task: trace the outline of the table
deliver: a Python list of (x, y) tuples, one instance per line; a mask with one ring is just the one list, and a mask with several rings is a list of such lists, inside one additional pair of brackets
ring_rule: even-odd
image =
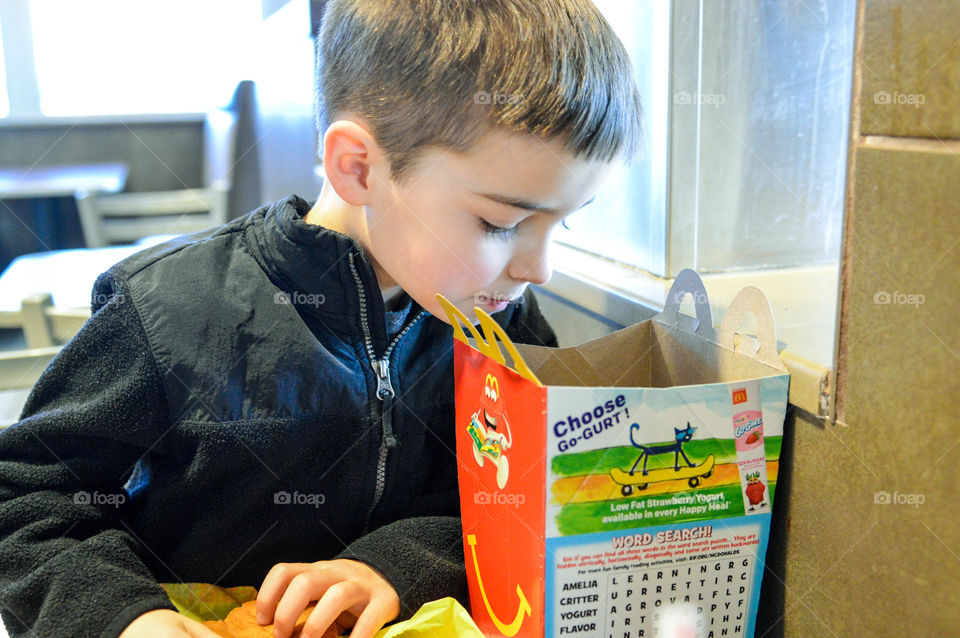
[(66, 308), (90, 308), (93, 285), (97, 277), (119, 261), (162, 240), (167, 240), (169, 236), (147, 237), (135, 244), (94, 248), (69, 249), (34, 253), (17, 257), (0, 274), (0, 327), (5, 327), (3, 319), (4, 313), (14, 313), (20, 310), (21, 301), (32, 294), (46, 292), (51, 294), (55, 306)]
[(101, 164), (87, 164), (48, 166), (39, 166), (27, 169), (17, 168), (0, 168), (0, 199), (42, 198), (47, 197), (73, 197), (76, 191), (81, 190), (115, 193), (124, 189), (129, 169), (124, 163), (103, 163)]
[(0, 271), (18, 255), (57, 249), (84, 247), (83, 233), (77, 213), (74, 195), (78, 190), (106, 192), (118, 192), (124, 190), (129, 169), (125, 163), (93, 163), (25, 168), (0, 168)]

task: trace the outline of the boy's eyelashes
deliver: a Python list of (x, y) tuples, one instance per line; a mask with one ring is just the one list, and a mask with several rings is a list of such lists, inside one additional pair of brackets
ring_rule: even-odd
[(491, 236), (503, 239), (508, 239), (512, 238), (518, 234), (518, 229), (516, 225), (509, 227), (504, 227), (495, 225), (482, 218), (478, 218), (480, 222), (481, 228), (484, 233)]
[[(479, 219), (482, 231), (486, 234), (503, 239), (509, 239), (515, 237), (519, 232), (518, 228), (519, 222), (513, 226), (507, 227), (495, 225), (480, 217)], [(566, 217), (560, 221), (560, 226), (565, 229), (570, 230), (570, 227), (567, 222)]]

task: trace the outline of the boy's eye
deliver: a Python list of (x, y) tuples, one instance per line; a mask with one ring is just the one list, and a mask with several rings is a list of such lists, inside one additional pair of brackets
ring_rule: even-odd
[(484, 219), (480, 218), (480, 224), (483, 232), (488, 235), (504, 239), (509, 239), (515, 236), (518, 232), (517, 226), (509, 227), (504, 227), (493, 225)]

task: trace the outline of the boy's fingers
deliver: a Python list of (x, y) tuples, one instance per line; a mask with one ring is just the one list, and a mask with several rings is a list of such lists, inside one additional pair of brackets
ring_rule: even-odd
[(368, 602), (369, 594), (363, 587), (351, 582), (342, 581), (330, 586), (319, 600), (304, 626), (301, 635), (313, 638), (320, 638), (335, 622), (345, 612), (355, 605)]
[[(355, 584), (341, 580), (334, 573), (322, 572), (305, 572), (291, 581), (277, 606), (273, 621), (274, 633), (281, 638), (285, 638), (291, 634), (304, 609), (314, 600), (318, 601), (317, 606), (310, 614), (310, 619), (315, 618), (318, 610), (325, 614), (327, 608), (336, 607), (326, 626), (318, 627), (311, 632), (306, 632), (307, 636), (321, 636), (326, 628), (344, 611), (356, 602), (357, 595), (355, 590), (360, 589)], [(315, 626), (308, 621), (303, 628)]]
[(276, 608), (291, 581), (298, 575), (304, 572), (308, 565), (304, 563), (278, 563), (272, 567), (264, 579), (258, 591), (256, 602), (256, 612), (258, 623), (267, 624), (274, 620)]
[(350, 638), (372, 638), (383, 625), (393, 619), (398, 613), (394, 607), (392, 602), (389, 598), (381, 597), (377, 597), (370, 602), (361, 614), (354, 626), (350, 634)]

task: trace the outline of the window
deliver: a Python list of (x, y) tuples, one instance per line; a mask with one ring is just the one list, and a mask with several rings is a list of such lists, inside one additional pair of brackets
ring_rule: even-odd
[(555, 236), (560, 241), (599, 255), (661, 275), (665, 259), (667, 210), (666, 210), (668, 115), (669, 47), (670, 3), (659, 0), (646, 1), (594, 0), (624, 44), (631, 58), (644, 109), (644, 148), (629, 168), (618, 167), (601, 189), (593, 203), (570, 217), (568, 231), (558, 231)]
[(685, 2), (594, 0), (627, 47), (644, 102), (646, 147), (642, 156), (603, 187), (594, 204), (570, 219), (571, 231), (557, 234), (557, 240), (663, 277), (672, 277), (685, 266), (705, 273), (837, 263), (840, 250), (854, 36), (854, 2), (831, 0), (813, 4), (795, 0), (704, 0)]
[(41, 113), (51, 116), (66, 116), (152, 113), (200, 112), (227, 104), (235, 87), (255, 62), (261, 16), (261, 0), (166, 0), (161, 3), (144, 0), (30, 0), (29, 9)]

